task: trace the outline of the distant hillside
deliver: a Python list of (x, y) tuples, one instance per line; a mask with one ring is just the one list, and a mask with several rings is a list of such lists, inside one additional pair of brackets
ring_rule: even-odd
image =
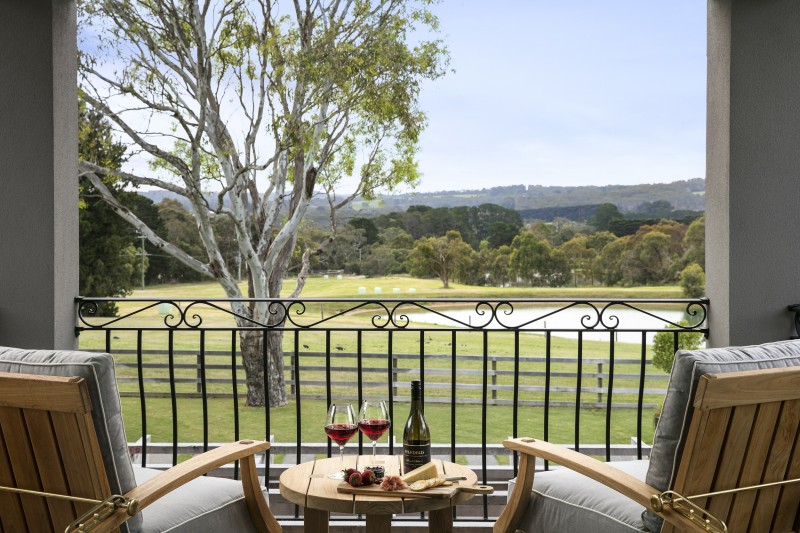
[[(637, 212), (640, 206), (662, 201), (668, 202), (675, 210), (704, 211), (704, 179), (698, 178), (669, 183), (628, 185), (576, 186), (572, 187), (531, 185), (519, 185), (488, 188), (477, 190), (449, 191), (387, 195), (376, 201), (369, 202), (358, 199), (340, 214), (341, 221), (356, 216), (370, 217), (393, 212), (401, 212), (413, 205), (438, 207), (478, 206), (482, 204), (495, 204), (519, 211), (525, 220), (536, 214), (545, 219), (575, 210), (582, 212), (599, 204), (610, 203), (616, 205), (621, 212)], [(323, 224), (327, 221), (327, 200), (319, 195), (313, 201), (308, 214), (313, 221)], [(162, 191), (144, 191), (140, 193), (157, 203), (164, 198), (176, 198), (173, 194)], [(210, 205), (216, 205), (216, 195), (209, 195)]]
[(572, 187), (560, 186), (523, 185), (496, 187), (477, 190), (447, 191), (428, 193), (415, 193), (391, 195), (383, 198), (383, 208), (393, 211), (403, 210), (411, 205), (425, 205), (433, 207), (446, 207), (479, 205), (485, 203), (492, 203), (520, 211), (524, 210), (571, 206), (594, 205), (606, 203), (615, 204), (622, 212), (635, 211), (643, 203), (661, 200), (669, 202), (676, 210), (704, 211), (704, 180), (699, 178), (668, 183), (629, 185), (577, 186)]

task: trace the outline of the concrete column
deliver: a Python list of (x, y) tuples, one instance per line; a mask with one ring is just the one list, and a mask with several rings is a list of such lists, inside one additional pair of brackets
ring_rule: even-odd
[(800, 3), (795, 0), (708, 0), (708, 97), (706, 214), (707, 292), (711, 302), (710, 326), (712, 346), (741, 345), (787, 339), (791, 333), (792, 317), (786, 310), (787, 304), (800, 303), (800, 30)]
[(0, 345), (45, 348), (71, 348), (76, 345), (74, 299), (78, 292), (78, 207), (77, 176), (76, 0), (4, 0), (0, 25)]

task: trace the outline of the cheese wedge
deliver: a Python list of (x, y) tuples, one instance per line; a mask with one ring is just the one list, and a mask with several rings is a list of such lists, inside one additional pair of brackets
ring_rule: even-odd
[(437, 468), (434, 462), (430, 462), (401, 476), (401, 480), (408, 484), (418, 480), (434, 478), (438, 477), (438, 473)]

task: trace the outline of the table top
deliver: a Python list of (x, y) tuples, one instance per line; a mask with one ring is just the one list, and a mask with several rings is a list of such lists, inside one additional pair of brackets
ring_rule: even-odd
[[(280, 475), (280, 493), (288, 501), (307, 508), (350, 514), (397, 514), (435, 510), (459, 504), (473, 497), (472, 493), (458, 492), (450, 498), (436, 498), (385, 496), (340, 493), (336, 490), (343, 480), (329, 479), (327, 473), (341, 470), (340, 457), (334, 457), (306, 462), (288, 469)], [(402, 456), (377, 456), (374, 462), (371, 455), (355, 456), (344, 455), (344, 468), (352, 467), (362, 471), (366, 466), (379, 464), (384, 466), (387, 475), (398, 475), (401, 467)], [(468, 467), (441, 460), (434, 459), (440, 474), (447, 476), (465, 476), (466, 480), (457, 482), (465, 486), (471, 486), (477, 484), (477, 475)]]

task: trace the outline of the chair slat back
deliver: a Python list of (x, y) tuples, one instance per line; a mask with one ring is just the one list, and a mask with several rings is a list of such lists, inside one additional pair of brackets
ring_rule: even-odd
[[(679, 495), (690, 496), (792, 479), (800, 478), (800, 450), (798, 445), (800, 422), (800, 367), (707, 375), (701, 378), (694, 401), (694, 412), (673, 488)], [(726, 523), (730, 532), (795, 531), (800, 500), (800, 483), (691, 500)], [(670, 533), (678, 530), (666, 523), (662, 532)]]
[[(91, 415), (91, 405), (86, 384), (83, 379), (33, 375), (0, 373), (0, 486), (100, 500), (111, 496)], [(89, 504), (0, 491), (0, 531), (63, 531), (67, 525), (91, 508)]]

